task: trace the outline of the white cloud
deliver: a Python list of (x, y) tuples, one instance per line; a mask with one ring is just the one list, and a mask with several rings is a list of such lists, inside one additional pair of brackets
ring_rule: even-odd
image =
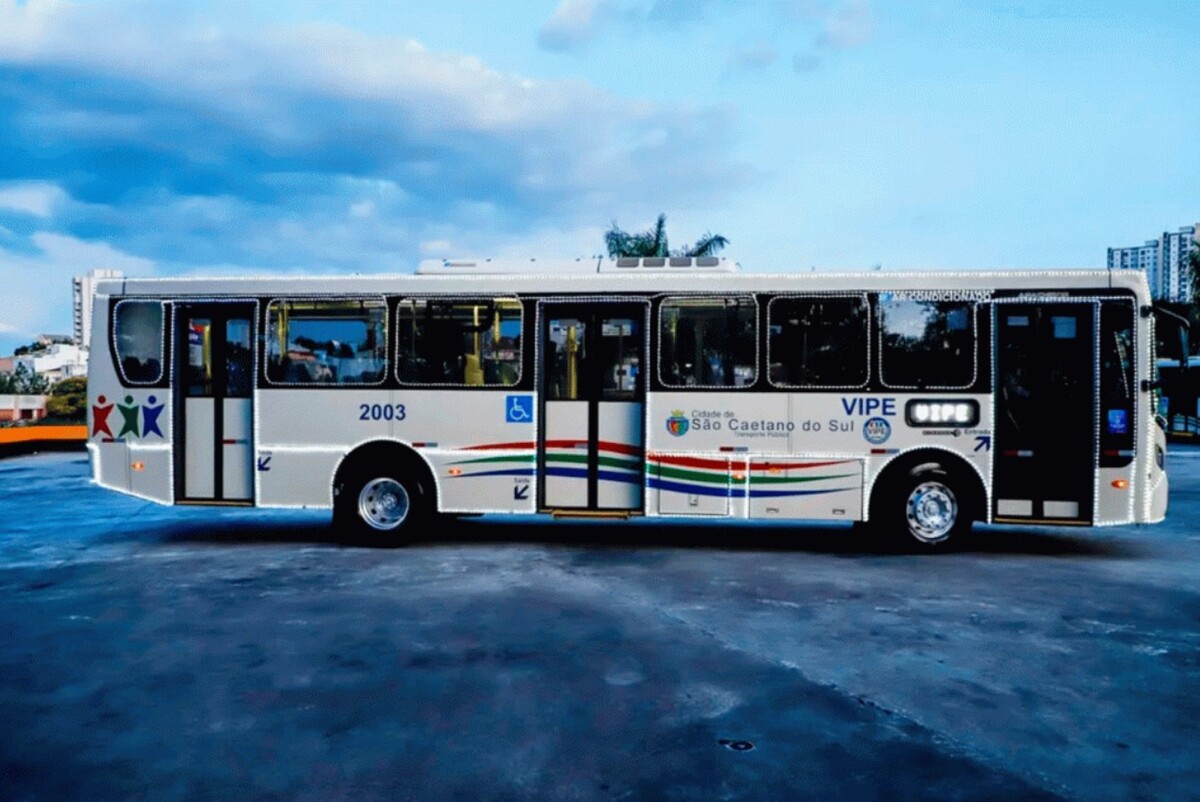
[(595, 37), (600, 27), (611, 18), (615, 9), (614, 3), (609, 0), (562, 0), (550, 17), (539, 31), (538, 40), (539, 44), (546, 49), (560, 51), (575, 49), (586, 44)]
[(774, 46), (768, 42), (760, 42), (738, 49), (730, 53), (727, 59), (726, 67), (730, 70), (761, 70), (771, 66), (777, 59), (778, 55)]
[[(753, 176), (731, 157), (735, 113), (731, 107), (698, 107), (625, 98), (577, 79), (542, 79), (504, 73), (469, 55), (432, 51), (409, 39), (371, 35), (332, 25), (297, 25), (264, 31), (205, 27), (156, 3), (80, 3), (0, 0), (0, 63), (37, 78), (14, 100), (13, 125), (0, 132), (1, 153), (36, 153), (49, 141), (84, 167), (63, 172), (62, 182), (25, 182), (7, 187), (0, 206), (40, 217), (42, 229), (102, 231), (111, 253), (96, 253), (97, 243), (62, 235), (41, 234), (37, 258), (0, 250), (0, 275), (65, 258), (68, 245), (93, 250), (72, 255), (74, 268), (47, 268), (59, 277), (141, 256), (153, 258), (134, 265), (164, 273), (219, 271), (284, 271), (396, 272), (410, 270), (422, 256), (497, 254), (500, 250), (576, 254), (601, 247), (601, 232), (587, 227), (621, 215), (651, 218), (664, 207), (679, 212), (721, 202)], [(631, 14), (684, 13), (659, 5), (600, 0), (560, 5), (562, 24), (582, 33)], [(16, 300), (0, 308), (0, 319), (17, 326)]]
[(605, 229), (597, 226), (585, 226), (574, 228), (558, 228), (542, 227), (518, 237), (509, 237), (489, 243), (485, 255), (505, 259), (537, 259), (545, 261), (591, 258), (603, 252), (604, 248), (603, 234)]
[(72, 318), (72, 278), (98, 268), (117, 269), (128, 275), (147, 275), (154, 272), (154, 262), (118, 250), (105, 243), (90, 242), (66, 235), (48, 232), (36, 232), (31, 239), (38, 252), (31, 254), (22, 254), (0, 248), (0, 276), (4, 277), (4, 290), (0, 295), (0, 333), (20, 335), (31, 338), (40, 332), (69, 330)]
[(365, 200), (351, 204), (349, 211), (351, 217), (363, 219), (376, 216), (376, 206), (374, 202), (369, 200)]
[[(691, 109), (624, 99), (577, 79), (542, 80), (500, 73), (473, 56), (430, 51), (414, 40), (369, 35), (333, 25), (307, 24), (277, 29), (258, 39), (209, 27), (199, 34), (161, 13), (152, 22), (121, 17), (121, 6), (79, 5), (38, 0), (25, 3), (0, 0), (0, 40), (0, 63), (67, 65), (101, 78), (127, 79), (154, 88), (155, 100), (184, 105), (165, 121), (147, 113), (63, 107), (25, 112), (38, 115), (40, 127), (68, 136), (103, 135), (121, 138), (162, 138), (164, 125), (181, 124), (177, 112), (194, 109), (209, 123), (223, 123), (275, 152), (318, 147), (332, 135), (355, 133), (366, 148), (400, 135), (414, 145), (451, 146), (466, 132), (495, 137), (529, 163), (526, 175), (554, 174), (556, 187), (583, 177), (576, 171), (599, 151), (610, 155), (604, 173), (609, 181), (637, 177), (625, 151), (609, 146), (669, 119), (671, 132), (692, 137), (709, 122), (704, 114)], [(551, 20), (580, 33), (620, 10), (609, 0), (564, 0)], [(223, 155), (212, 140), (181, 135), (172, 145), (193, 161), (219, 163)], [(713, 165), (713, 153), (676, 150), (677, 161)], [(333, 104), (340, 100), (349, 104), (313, 114), (313, 103)], [(13, 30), (23, 31), (21, 48), (6, 46)], [(421, 166), (419, 158), (402, 166), (412, 172)], [(494, 162), (496, 149), (483, 145)]]
[(636, 34), (643, 31), (653, 31), (655, 36), (660, 35), (665, 25), (677, 32), (683, 26), (704, 21), (708, 16), (710, 6), (717, 5), (717, 0), (562, 0), (539, 31), (538, 42), (542, 48), (553, 51), (568, 51), (582, 49), (608, 29), (620, 28), (621, 34)]
[(420, 242), (420, 252), (424, 256), (448, 257), (454, 255), (454, 245), (450, 240), (444, 239), (434, 239)]
[(820, 64), (820, 59), (815, 55), (808, 53), (799, 53), (794, 56), (792, 62), (793, 70), (798, 73), (806, 73), (815, 71)]
[(859, 47), (866, 44), (872, 38), (874, 31), (874, 20), (868, 0), (844, 0), (833, 7), (824, 18), (824, 29), (818, 41), (823, 45), (837, 49), (847, 49)]
[(329, 274), (334, 274), (338, 271), (321, 271), (299, 266), (288, 268), (282, 268), (271, 266), (219, 263), (208, 263), (199, 265), (194, 265), (174, 270), (171, 274), (182, 277), (206, 278), (229, 277), (292, 276), (299, 276)]
[(30, 237), (42, 254), (42, 263), (72, 269), (79, 274), (95, 268), (117, 269), (128, 275), (145, 275), (153, 271), (154, 261), (122, 252), (103, 242), (90, 242), (68, 235), (50, 232), (37, 232)]
[(8, 53), (10, 58), (21, 58), (37, 51), (51, 36), (55, 18), (61, 13), (65, 4), (56, 0), (0, 0), (0, 52)]
[(865, 45), (873, 38), (875, 25), (870, 0), (785, 0), (782, 6), (785, 16), (817, 27), (811, 48), (793, 55), (792, 66), (794, 71), (802, 74), (815, 71), (821, 64), (820, 51), (854, 49)]
[[(0, 0), (0, 62), (61, 65), (88, 69), (154, 86), (164, 94), (219, 109), (223, 118), (266, 126), (265, 134), (282, 143), (305, 143), (321, 122), (287, 113), (298, 93), (377, 103), (407, 118), (391, 121), (434, 132), (459, 127), (482, 131), (531, 129), (561, 122), (583, 109), (620, 113), (621, 100), (575, 79), (546, 81), (499, 73), (472, 55), (432, 52), (415, 40), (371, 35), (329, 24), (306, 24), (275, 28), (259, 39), (210, 27), (200, 35), (169, 19), (133, 22), (99, 7), (33, 0), (26, 5)], [(90, 109), (86, 112), (65, 109), (44, 112), (45, 120), (64, 132), (133, 134), (144, 119), (134, 114)], [(581, 14), (594, 25), (610, 5), (604, 0), (568, 0), (564, 5), (585, 9), (567, 14), (572, 19)], [(17, 48), (10, 38), (13, 30), (30, 32)]]
[(51, 182), (37, 181), (39, 182), (17, 182), (0, 185), (0, 209), (19, 212), (45, 218), (50, 216), (54, 208), (70, 198), (58, 185)]

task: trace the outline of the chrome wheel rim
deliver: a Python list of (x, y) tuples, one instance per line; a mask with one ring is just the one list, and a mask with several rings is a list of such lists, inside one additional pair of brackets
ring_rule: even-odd
[(379, 478), (367, 483), (360, 492), (358, 503), (359, 514), (363, 521), (373, 528), (382, 531), (393, 530), (402, 524), (408, 515), (410, 507), (409, 494), (402, 484), (391, 478)]
[(948, 537), (957, 520), (958, 514), (957, 500), (950, 488), (939, 482), (926, 482), (917, 486), (910, 494), (906, 503), (906, 516), (910, 531), (918, 540), (929, 543), (941, 541)]

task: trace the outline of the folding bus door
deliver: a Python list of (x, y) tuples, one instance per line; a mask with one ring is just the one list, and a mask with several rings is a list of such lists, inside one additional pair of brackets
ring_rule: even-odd
[(177, 307), (177, 377), (178, 388), (176, 476), (178, 501), (189, 503), (246, 504), (253, 502), (253, 390), (255, 305), (244, 303), (207, 303)]
[(994, 517), (997, 521), (1064, 524), (1091, 524), (1093, 517), (1097, 456), (1095, 303), (1086, 302), (1000, 303), (994, 305), (995, 415), (993, 483)]
[(589, 511), (630, 511), (643, 509), (644, 457), (643, 427), (645, 388), (641, 367), (645, 359), (646, 304), (600, 302), (541, 305), (541, 349), (543, 364), (540, 391), (543, 411), (538, 453), (542, 509)]

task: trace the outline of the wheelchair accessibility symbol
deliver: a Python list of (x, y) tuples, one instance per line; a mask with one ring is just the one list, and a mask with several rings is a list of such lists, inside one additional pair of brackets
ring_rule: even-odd
[(533, 419), (533, 396), (527, 395), (508, 395), (506, 399), (506, 423), (531, 423)]

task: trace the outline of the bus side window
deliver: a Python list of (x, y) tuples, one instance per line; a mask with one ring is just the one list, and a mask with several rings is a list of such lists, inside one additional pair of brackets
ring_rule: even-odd
[(752, 385), (756, 377), (757, 317), (755, 301), (749, 297), (727, 298), (670, 298), (663, 301), (659, 311), (660, 349), (659, 378), (665, 385), (677, 387), (740, 387)]
[(787, 387), (857, 388), (866, 385), (869, 375), (868, 352), (869, 315), (866, 299), (861, 296), (849, 297), (779, 297), (772, 299), (768, 308), (768, 351), (769, 379), (774, 386)]
[(114, 325), (114, 345), (121, 372), (127, 384), (156, 384), (162, 377), (163, 307), (159, 301), (121, 301), (116, 305)]
[(407, 299), (400, 302), (397, 311), (397, 354), (398, 378), (404, 385), (512, 386), (519, 382), (521, 361), (521, 333), (523, 306), (516, 298), (455, 299)]
[(1104, 301), (1101, 307), (1100, 344), (1100, 463), (1101, 467), (1123, 467), (1131, 462), (1134, 445), (1134, 434), (1138, 422), (1134, 420), (1136, 392), (1134, 352), (1134, 312), (1132, 303), (1120, 301)]
[(899, 294), (881, 293), (879, 300), (881, 367), (881, 380), (889, 388), (929, 389), (965, 389), (974, 382), (976, 372), (975, 357), (975, 304), (965, 301), (937, 301), (902, 298)]
[(313, 300), (272, 301), (267, 308), (267, 379), (274, 384), (331, 384), (372, 385), (381, 383), (387, 368), (386, 303), (381, 299), (340, 299), (336, 300)]

